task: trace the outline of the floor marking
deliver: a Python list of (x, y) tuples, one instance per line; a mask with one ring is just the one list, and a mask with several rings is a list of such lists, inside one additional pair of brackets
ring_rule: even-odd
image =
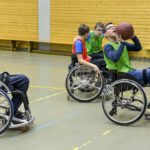
[(56, 93), (43, 97), (37, 99), (30, 102), (32, 104), (33, 103), (42, 101), (51, 97), (57, 96), (63, 94), (67, 92), (65, 91), (57, 93)]
[[(84, 143), (80, 146), (72, 148), (74, 149), (72, 150), (78, 150), (82, 149), (92, 143), (92, 140), (88, 140), (88, 141)], [(111, 133), (111, 130), (107, 130), (105, 131), (100, 135), (105, 136)], [(97, 139), (97, 137), (94, 137), (93, 140)]]
[(79, 150), (87, 146), (93, 142), (90, 140), (88, 140), (88, 141), (84, 143), (80, 146), (78, 147), (74, 147), (73, 150)]
[(79, 147), (75, 147), (75, 148), (72, 149), (74, 150), (79, 150)]
[(110, 130), (106, 130), (102, 135), (104, 136), (108, 135), (111, 131)]
[(36, 85), (30, 85), (30, 88), (38, 88), (49, 89), (60, 90), (64, 90), (66, 88), (60, 87), (54, 87), (48, 86)]

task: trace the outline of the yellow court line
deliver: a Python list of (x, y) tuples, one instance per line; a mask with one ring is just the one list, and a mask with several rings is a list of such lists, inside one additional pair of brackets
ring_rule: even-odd
[(104, 136), (108, 135), (111, 131), (112, 130), (107, 130), (103, 133), (101, 134)]
[[(83, 143), (82, 145), (74, 147), (73, 150), (80, 150), (86, 147), (90, 144), (94, 142), (92, 140), (88, 140), (88, 141)], [(111, 133), (111, 130), (106, 130), (100, 135), (105, 136)], [(97, 137), (93, 138), (96, 139), (96, 138)]]
[(47, 89), (60, 90), (64, 90), (66, 88), (60, 87), (52, 87), (48, 86), (36, 85), (30, 85), (31, 88), (40, 88)]
[(74, 150), (79, 150), (79, 147), (75, 147), (75, 148), (72, 149)]
[(88, 141), (84, 143), (80, 146), (72, 148), (74, 149), (72, 150), (78, 150), (82, 149), (86, 147), (93, 142), (90, 140), (88, 140)]
[(30, 102), (32, 104), (33, 103), (42, 101), (48, 99), (48, 98), (60, 95), (66, 92), (67, 91), (63, 91), (63, 92), (56, 93), (46, 96), (39, 98)]

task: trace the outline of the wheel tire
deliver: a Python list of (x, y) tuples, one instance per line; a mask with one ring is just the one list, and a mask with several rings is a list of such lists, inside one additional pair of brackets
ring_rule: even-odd
[(66, 89), (69, 95), (74, 99), (79, 102), (83, 102), (86, 103), (94, 101), (102, 92), (104, 87), (104, 78), (101, 72), (101, 75), (100, 73), (101, 81), (101, 87), (102, 87), (99, 92), (99, 93), (94, 96), (91, 98), (84, 100), (81, 99), (75, 96), (73, 95), (75, 94), (72, 94), (68, 87), (68, 81), (71, 74), (72, 76), (72, 73), (80, 67), (82, 66), (77, 66), (79, 67), (73, 67), (75, 68), (71, 69), (66, 78), (65, 83)]
[[(122, 80), (118, 80), (114, 82), (107, 88), (105, 92), (102, 100), (102, 104), (103, 110), (108, 119), (115, 123), (119, 125), (125, 126), (130, 125), (136, 122), (140, 119), (141, 119), (141, 118), (144, 114), (146, 110), (147, 104), (147, 100), (146, 95), (142, 87), (136, 82), (132, 80), (126, 79), (120, 79)], [(125, 122), (121, 122), (116, 120), (111, 117), (111, 114), (108, 114), (105, 107), (105, 101), (110, 101), (105, 99), (106, 94), (109, 90), (110, 88), (116, 84), (116, 86), (119, 82), (119, 84), (122, 83), (128, 83), (132, 84), (136, 86), (136, 88), (138, 88), (142, 94), (143, 98), (143, 108), (139, 115), (134, 119), (130, 121)]]
[(0, 89), (1, 96), (2, 94), (5, 98), (5, 100), (6, 98), (9, 104), (10, 109), (9, 112), (9, 120), (7, 120), (7, 121), (3, 128), (0, 129), (0, 134), (1, 134), (6, 130), (8, 129), (11, 123), (13, 116), (14, 111), (12, 102), (5, 92), (1, 90)]

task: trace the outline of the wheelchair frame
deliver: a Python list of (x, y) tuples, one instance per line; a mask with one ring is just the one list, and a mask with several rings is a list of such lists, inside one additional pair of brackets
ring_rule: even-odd
[[(27, 130), (29, 125), (33, 124), (34, 120), (33, 115), (32, 117), (31, 112), (30, 110), (27, 96), (26, 96), (20, 91), (19, 90), (11, 91), (7, 85), (4, 82), (0, 81), (0, 134), (1, 134), (8, 129), (16, 129), (18, 128), (22, 130), (23, 132)], [(14, 117), (14, 110), (13, 105), (11, 99), (13, 94), (18, 94), (22, 99), (25, 111), (24, 113), (25, 117), (24, 119), (19, 119)], [(16, 122), (18, 123), (13, 123)]]
[[(107, 87), (102, 100), (102, 104), (103, 110), (108, 119), (115, 123), (119, 125), (130, 125), (136, 122), (142, 118), (144, 115), (146, 120), (150, 120), (150, 114), (145, 114), (146, 110), (148, 107), (146, 94), (143, 88), (144, 87), (149, 87), (149, 85), (144, 85), (144, 83), (139, 83), (134, 77), (124, 73), (115, 73), (115, 80)], [(109, 90), (113, 91), (113, 96), (112, 96), (108, 98), (106, 95)], [(123, 74), (123, 76), (118, 76), (121, 74)]]
[(68, 97), (67, 98), (69, 101), (70, 97), (70, 96), (74, 99), (80, 102), (89, 102), (93, 101), (102, 93), (104, 86), (104, 78), (101, 72), (100, 75), (96, 74), (93, 68), (82, 65), (76, 64), (69, 72), (66, 78), (65, 85), (66, 85), (66, 89), (68, 93)]
[[(93, 76), (98, 79), (98, 83), (94, 84), (92, 89), (92, 83), (91, 86), (89, 82), (92, 82), (92, 80), (89, 81), (89, 77), (86, 75), (87, 69), (92, 71), (90, 72), (94, 74), (95, 74), (93, 68), (88, 67), (84, 65), (80, 65), (78, 62), (77, 56), (76, 54), (72, 54), (71, 57), (71, 63), (68, 68), (69, 70), (69, 72), (66, 78), (65, 84), (66, 88), (66, 89), (68, 93), (67, 99), (70, 100), (70, 96), (71, 97), (76, 100), (80, 102), (89, 102), (93, 101), (100, 95), (101, 95), (105, 86), (104, 85), (106, 84), (104, 78), (101, 72), (100, 75), (94, 75)], [(77, 87), (72, 87), (71, 86), (72, 74), (75, 74), (75, 72), (78, 72), (78, 68), (80, 71), (82, 67), (86, 67), (86, 69), (83, 69), (82, 72), (82, 79), (78, 85), (76, 84)], [(77, 90), (84, 94), (84, 93), (88, 95), (88, 96), (79, 97), (79, 93), (76, 93), (76, 96), (74, 90)], [(92, 97), (89, 93), (93, 94), (93, 96)], [(70, 88), (75, 88), (72, 90), (70, 90)], [(94, 94), (95, 91), (95, 96)], [(90, 75), (92, 76), (92, 74)], [(74, 86), (74, 84), (72, 85)], [(96, 90), (97, 88), (97, 92)]]

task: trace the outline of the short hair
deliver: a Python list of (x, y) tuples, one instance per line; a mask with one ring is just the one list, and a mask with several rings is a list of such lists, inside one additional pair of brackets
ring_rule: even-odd
[(109, 23), (105, 24), (105, 28), (106, 30), (113, 26), (114, 26), (112, 22), (107, 22)]
[(106, 27), (111, 24), (113, 24), (113, 22), (109, 22), (105, 24), (105, 28)]
[(87, 32), (88, 34), (90, 29), (89, 26), (85, 24), (81, 24), (78, 29), (78, 33), (80, 36), (84, 36)]
[(102, 22), (98, 22), (96, 23), (94, 28), (96, 29), (98, 27), (104, 28), (105, 27), (103, 23)]

